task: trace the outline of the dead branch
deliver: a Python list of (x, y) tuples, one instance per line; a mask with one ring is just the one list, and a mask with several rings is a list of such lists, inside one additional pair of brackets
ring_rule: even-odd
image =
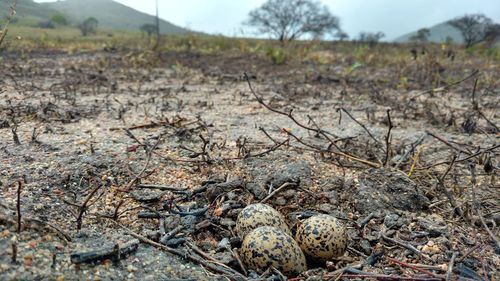
[(327, 140), (331, 140), (329, 136), (335, 136), (334, 134), (318, 127), (318, 128), (311, 127), (302, 123), (295, 118), (296, 117), (292, 115), (293, 110), (286, 112), (275, 109), (264, 102), (263, 98), (257, 95), (251, 84), (249, 76), (245, 72), (244, 74), (245, 78), (252, 94), (256, 99), (259, 104), (260, 104), (272, 112), (282, 115), (286, 116), (290, 119), (297, 125), (300, 127), (309, 131), (315, 132), (316, 134), (321, 135), (327, 139)]
[(77, 223), (77, 230), (81, 230), (83, 217), (84, 214), (87, 210), (89, 202), (91, 199), (100, 188), (101, 186), (98, 184), (87, 196), (83, 202), (83, 203), (78, 206), (79, 210), (76, 221)]
[(421, 272), (435, 278), (441, 278), (442, 280), (442, 276), (429, 271), (421, 268), (414, 265), (410, 264), (397, 260), (396, 259), (385, 256), (385, 260), (386, 259), (392, 262), (403, 266), (409, 268), (413, 269), (413, 270)]
[(11, 126), (11, 131), (13, 136), (13, 140), (16, 146), (17, 145), (21, 145), (21, 143), (18, 136), (17, 131), (18, 127), (17, 124), (13, 124), (15, 125)]
[(363, 129), (370, 137), (372, 139), (379, 145), (381, 145), (380, 141), (373, 136), (373, 135), (364, 124), (359, 121), (355, 118), (344, 108), (340, 108), (340, 110), (347, 114), (353, 121), (363, 128)]
[(409, 100), (412, 100), (422, 95), (433, 93), (442, 92), (447, 90), (453, 86), (457, 85), (479, 74), (479, 70), (474, 70), (471, 74), (457, 81), (444, 86), (423, 91), (418, 93), (412, 97), (409, 98)]
[(22, 217), (21, 212), (21, 196), (22, 182), (20, 181), (18, 181), (17, 198), (16, 206), (17, 212), (17, 233), (21, 233), (22, 228), (21, 217)]
[(391, 131), (393, 127), (390, 114), (390, 109), (387, 109), (388, 127), (388, 131), (385, 139), (386, 147), (386, 151), (385, 149), (386, 154), (383, 165), (386, 166), (389, 160), (390, 156), (391, 138)]
[(182, 194), (186, 194), (189, 192), (185, 189), (182, 189), (170, 186), (163, 185), (149, 184), (139, 184), (135, 187), (139, 188), (148, 189), (156, 189), (164, 191), (170, 191), (173, 193)]
[(345, 157), (351, 160), (370, 166), (370, 167), (379, 168), (380, 166), (379, 164), (366, 160), (360, 158), (341, 151), (337, 151), (327, 150), (321, 148), (307, 143), (302, 140), (289, 131), (288, 130), (284, 131), (290, 136), (292, 137), (300, 143), (308, 147), (313, 149), (313, 151), (327, 153), (331, 153), (336, 155), (339, 156)]
[(294, 186), (298, 185), (296, 183), (286, 182), (276, 189), (263, 199), (259, 202), (262, 203), (264, 203), (268, 201), (270, 199), (276, 194), (278, 193), (285, 188), (290, 186)]
[(449, 263), (447, 272), (446, 273), (445, 281), (447, 281), (451, 280), (451, 276), (452, 276), (453, 269), (455, 262), (455, 260), (458, 254), (458, 252), (454, 251), (456, 252), (453, 252), (452, 256)]
[(449, 141), (443, 137), (437, 135), (429, 131), (426, 131), (427, 134), (438, 140), (448, 146), (458, 151), (459, 152), (469, 155), (473, 154), (472, 153), (468, 151), (456, 146)]
[(93, 250), (84, 252), (80, 252), (71, 254), (70, 258), (72, 263), (76, 264), (85, 263), (91, 263), (103, 260), (112, 258), (117, 259), (130, 253), (135, 251), (138, 247), (140, 242), (138, 239), (133, 239), (123, 244), (117, 243), (111, 247), (106, 247), (102, 249)]
[[(493, 151), (494, 150), (498, 148), (500, 148), (500, 144), (498, 144), (491, 147), (477, 152), (461, 159), (456, 160), (455, 162), (458, 163), (466, 161), (479, 156), (487, 152)], [(442, 161), (444, 162), (439, 162), (425, 167), (419, 168), (417, 169), (420, 170), (426, 170), (436, 166), (447, 164), (450, 164), (450, 161)]]
[(459, 214), (457, 215), (462, 215), (463, 213), (459, 207), (458, 206), (452, 193), (446, 189), (445, 182), (444, 183), (445, 178), (451, 170), (456, 162), (457, 155), (454, 155), (452, 160), (450, 164), (444, 174), (439, 178), (438, 179), (437, 188), (444, 194), (445, 194), (449, 201), (451, 206), (454, 208), (455, 213)]
[(432, 260), (431, 258), (423, 253), (419, 250), (413, 246), (403, 242), (389, 237), (384, 234), (386, 233), (381, 232), (381, 237), (385, 240), (392, 243), (403, 247), (409, 250), (418, 255), (423, 257), (427, 260)]
[(400, 165), (404, 162), (409, 155), (414, 152), (416, 147), (420, 145), (424, 140), (426, 136), (424, 133), (418, 140), (411, 144), (411, 148), (404, 153), (404, 154), (395, 165), (395, 169), (398, 169)]

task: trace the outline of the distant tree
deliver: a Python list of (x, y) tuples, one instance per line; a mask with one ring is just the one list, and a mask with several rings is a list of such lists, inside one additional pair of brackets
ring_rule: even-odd
[(54, 23), (58, 25), (62, 25), (63, 26), (68, 25), (68, 21), (65, 16), (61, 13), (56, 13), (58, 14), (53, 15), (50, 20)]
[(491, 46), (500, 40), (500, 24), (492, 24), (488, 26), (485, 32), (485, 40), (484, 40), (488, 46)]
[(93, 17), (89, 17), (83, 22), (79, 25), (79, 28), (83, 36), (86, 36), (90, 34), (95, 34), (97, 29), (98, 24), (98, 20), (97, 19)]
[(334, 38), (336, 38), (340, 41), (344, 41), (349, 39), (349, 35), (345, 32), (341, 30), (338, 31), (338, 32), (334, 34)]
[(423, 43), (428, 42), (428, 38), (430, 37), (430, 29), (426, 28), (420, 28), (415, 35), (410, 38), (410, 40), (415, 41), (421, 42)]
[(331, 13), (327, 6), (323, 5), (313, 0), (269, 0), (260, 7), (254, 10), (249, 13), (249, 18), (246, 24), (255, 27), (259, 32), (273, 36), (283, 43), (297, 39), (304, 35), (310, 35), (317, 39), (325, 34), (339, 29), (339, 19)]
[(466, 49), (478, 43), (483, 42), (486, 38), (486, 33), (490, 26), (493, 25), (493, 21), (489, 18), (482, 14), (472, 14), (459, 17), (449, 21), (448, 23), (452, 26), (459, 30), (463, 38)]
[(45, 20), (38, 22), (37, 26), (40, 28), (53, 29), (56, 27), (53, 21), (49, 20)]
[(383, 32), (379, 32), (375, 33), (371, 32), (360, 32), (358, 39), (360, 42), (364, 42), (369, 44), (372, 46), (378, 43), (385, 35)]
[(141, 31), (145, 33), (147, 33), (148, 37), (149, 37), (154, 33), (157, 31), (157, 26), (154, 24), (143, 24), (140, 28)]

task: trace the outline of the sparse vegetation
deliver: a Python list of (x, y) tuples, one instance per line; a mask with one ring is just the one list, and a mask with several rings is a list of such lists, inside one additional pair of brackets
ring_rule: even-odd
[(385, 37), (385, 34), (382, 32), (375, 32), (377, 33), (371, 32), (360, 32), (359, 36), (358, 37), (358, 41), (367, 43), (371, 46), (373, 46), (377, 44), (381, 39)]
[(359, 279), (401, 280), (489, 280), (498, 275), (498, 198), (500, 116), (498, 110), (500, 49), (478, 43), (467, 49), (454, 45), (424, 42), (400, 44), (379, 41), (383, 33), (365, 33), (357, 40), (324, 41), (320, 40), (289, 40), (285, 45), (275, 40), (224, 37), (193, 33), (164, 35), (155, 50), (144, 36), (147, 30), (119, 31), (101, 26), (82, 37), (78, 26), (58, 25), (56, 29), (38, 28), (33, 24), (10, 25), (1, 51), (0, 86), (0, 250), (0, 280), (8, 280), (110, 280), (206, 280), (288, 279), (276, 267), (255, 275), (244, 265), (239, 252), (242, 237), (236, 237), (235, 225), (242, 208), (251, 203), (260, 202), (275, 207), (295, 234), (305, 218), (321, 213), (333, 215), (348, 228), (347, 254), (327, 262), (309, 263), (309, 270), (291, 280), (336, 280)]

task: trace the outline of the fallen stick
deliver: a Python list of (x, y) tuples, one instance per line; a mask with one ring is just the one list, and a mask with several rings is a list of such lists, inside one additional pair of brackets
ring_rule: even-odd
[(419, 250), (413, 246), (400, 241), (389, 237), (384, 234), (386, 233), (381, 233), (381, 237), (385, 240), (397, 245), (401, 246), (409, 250), (418, 255), (423, 257), (427, 260), (433, 260), (428, 256), (426, 255)]
[(266, 202), (276, 194), (285, 188), (291, 186), (295, 186), (298, 184), (294, 183), (287, 182), (285, 183), (272, 192), (270, 194), (260, 201), (260, 203), (264, 203)]
[(170, 191), (174, 193), (182, 194), (186, 194), (188, 192), (186, 189), (182, 189), (170, 186), (163, 185), (149, 184), (139, 184), (135, 187), (139, 188), (148, 189), (156, 189), (164, 191)]
[(75, 253), (70, 255), (71, 262), (75, 264), (86, 263), (91, 263), (99, 261), (116, 257), (120, 257), (130, 253), (136, 250), (140, 242), (138, 239), (134, 239), (122, 244), (117, 244), (114, 246), (92, 251)]
[(21, 233), (22, 228), (22, 224), (21, 222), (22, 218), (21, 211), (21, 198), (22, 182), (20, 181), (18, 181), (17, 198), (16, 208), (17, 210), (17, 233)]

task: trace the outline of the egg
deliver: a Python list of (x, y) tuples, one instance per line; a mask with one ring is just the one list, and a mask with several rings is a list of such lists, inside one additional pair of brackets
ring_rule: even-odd
[(251, 231), (261, 226), (272, 226), (282, 230), (289, 235), (292, 235), (290, 230), (288, 226), (285, 221), (284, 217), (276, 210), (270, 206), (265, 204), (257, 203), (246, 206), (238, 215), (235, 230), (238, 236), (242, 238)]
[(248, 268), (261, 273), (271, 266), (279, 270), (283, 273), (290, 276), (295, 275), (307, 270), (306, 260), (304, 254), (295, 240), (289, 235), (280, 229), (268, 226), (261, 226), (248, 233), (243, 240), (239, 253), (242, 261)]
[(347, 247), (348, 239), (345, 227), (334, 217), (329, 215), (322, 214), (313, 216), (305, 220), (298, 226), (295, 238), (305, 255), (315, 260), (330, 260), (335, 257), (341, 256), (345, 251)]

